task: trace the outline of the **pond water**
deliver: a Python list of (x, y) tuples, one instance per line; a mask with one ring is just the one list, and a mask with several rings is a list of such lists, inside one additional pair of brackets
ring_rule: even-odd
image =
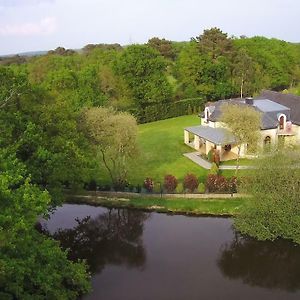
[(114, 300), (142, 300), (223, 299), (300, 299), (300, 247), (284, 241), (270, 242), (259, 242), (236, 234), (232, 228), (232, 220), (224, 218), (196, 217), (151, 213), (122, 209), (109, 209), (84, 205), (70, 205), (66, 204), (57, 210), (43, 226), (57, 239), (61, 242), (62, 247), (71, 249), (69, 255), (71, 259), (86, 258), (92, 273), (93, 292), (83, 298), (87, 300), (95, 299)]

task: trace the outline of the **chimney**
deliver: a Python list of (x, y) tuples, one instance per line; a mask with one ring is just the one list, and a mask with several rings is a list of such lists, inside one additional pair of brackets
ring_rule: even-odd
[(252, 106), (254, 102), (253, 103), (253, 98), (252, 97), (249, 97), (245, 98), (245, 103)]

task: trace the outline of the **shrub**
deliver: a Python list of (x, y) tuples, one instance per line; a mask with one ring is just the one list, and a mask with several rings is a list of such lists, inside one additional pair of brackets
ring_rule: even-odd
[(213, 161), (218, 167), (220, 163), (220, 155), (219, 151), (216, 151), (215, 149), (213, 157)]
[(153, 178), (149, 178), (149, 177), (145, 179), (144, 182), (144, 187), (148, 192), (152, 192), (154, 187), (154, 183), (152, 179)]
[(127, 180), (119, 179), (113, 184), (113, 189), (116, 191), (124, 191), (125, 189), (128, 185), (128, 184)]
[(206, 187), (209, 193), (210, 192), (227, 192), (228, 190), (228, 184), (227, 180), (224, 176), (220, 175), (215, 175), (209, 174), (206, 181)]
[(86, 189), (90, 191), (96, 191), (97, 189), (97, 184), (95, 180), (93, 179), (89, 181), (86, 186)]
[(205, 193), (205, 184), (203, 183), (199, 183), (198, 190), (199, 193)]
[(184, 177), (183, 188), (190, 192), (194, 192), (197, 188), (199, 184), (197, 177), (193, 174), (188, 174)]
[(176, 177), (172, 175), (166, 175), (164, 179), (164, 187), (166, 191), (170, 193), (175, 191), (173, 190), (177, 189), (176, 188), (178, 184)]
[(209, 162), (213, 162), (213, 160), (214, 150), (212, 149), (208, 152), (207, 157), (207, 158)]
[(229, 179), (226, 179), (224, 176), (220, 175), (214, 175), (210, 174), (207, 178), (206, 185), (208, 192), (219, 192), (224, 193), (228, 192), (235, 193), (237, 190), (237, 181), (236, 177), (233, 177)]
[(177, 187), (176, 188), (176, 193), (183, 193), (184, 191), (183, 184), (182, 183), (178, 183)]
[(213, 162), (210, 170), (209, 173), (211, 175), (218, 175), (219, 173), (219, 169), (218, 165), (214, 162), (214, 164)]

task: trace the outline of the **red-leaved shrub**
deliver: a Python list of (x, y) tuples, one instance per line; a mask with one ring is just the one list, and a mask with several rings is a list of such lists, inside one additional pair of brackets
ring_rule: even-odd
[(149, 178), (149, 177), (145, 179), (144, 182), (144, 187), (148, 192), (152, 192), (154, 187), (154, 183), (152, 179), (153, 178)]
[(197, 178), (194, 174), (187, 174), (184, 178), (183, 185), (184, 189), (185, 189), (190, 192), (194, 192), (197, 188), (199, 184), (199, 182)]
[(164, 187), (168, 193), (173, 192), (176, 188), (178, 184), (176, 177), (172, 175), (166, 175), (164, 178)]
[(211, 193), (218, 192), (225, 193), (229, 192), (233, 193), (237, 191), (237, 181), (236, 177), (233, 177), (229, 179), (227, 179), (223, 176), (221, 175), (217, 175), (209, 174), (206, 181), (206, 188), (208, 192), (213, 192)]

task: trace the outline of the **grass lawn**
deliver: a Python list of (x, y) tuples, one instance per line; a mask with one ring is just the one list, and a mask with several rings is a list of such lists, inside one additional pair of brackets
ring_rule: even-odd
[[(159, 182), (163, 183), (164, 176), (168, 174), (174, 175), (181, 183), (186, 173), (193, 173), (199, 177), (200, 182), (205, 182), (208, 171), (183, 156), (183, 153), (196, 151), (185, 145), (183, 140), (184, 138), (183, 128), (191, 126), (200, 125), (199, 117), (193, 115), (189, 115), (138, 125), (138, 142), (139, 154), (134, 161), (130, 163), (129, 168), (128, 179), (130, 183), (135, 185), (140, 184), (142, 185), (145, 178), (150, 177), (157, 183)], [(111, 182), (107, 173), (101, 173), (100, 178), (102, 182), (107, 183)], [(224, 170), (221, 174), (227, 177), (234, 176), (235, 170)], [(240, 170), (239, 174), (245, 173), (244, 170)], [(229, 163), (235, 165), (234, 160)], [(240, 160), (246, 164), (246, 160)], [(105, 170), (104, 165), (101, 170)]]
[[(242, 166), (249, 166), (253, 165), (253, 159), (251, 159), (241, 158), (239, 161), (239, 165)], [(227, 160), (229, 161), (224, 161), (220, 163), (220, 165), (229, 166), (236, 166), (236, 160)]]
[(190, 152), (194, 150), (184, 144), (183, 137), (183, 129), (186, 127), (201, 124), (198, 116), (190, 115), (139, 125), (138, 128), (138, 138), (139, 156), (130, 167), (129, 180), (131, 184), (141, 184), (146, 177), (150, 177), (157, 182), (163, 182), (164, 176), (168, 174), (171, 174), (182, 180), (185, 175), (190, 172), (196, 174), (202, 182), (208, 172), (183, 156), (183, 153)]
[(226, 216), (233, 216), (238, 214), (240, 210), (246, 203), (250, 199), (246, 198), (213, 199), (172, 199), (150, 198), (145, 197), (133, 198), (117, 198), (95, 197), (71, 197), (68, 202), (71, 203), (76, 203), (98, 205), (107, 207), (130, 208), (169, 213), (179, 213), (199, 215)]

